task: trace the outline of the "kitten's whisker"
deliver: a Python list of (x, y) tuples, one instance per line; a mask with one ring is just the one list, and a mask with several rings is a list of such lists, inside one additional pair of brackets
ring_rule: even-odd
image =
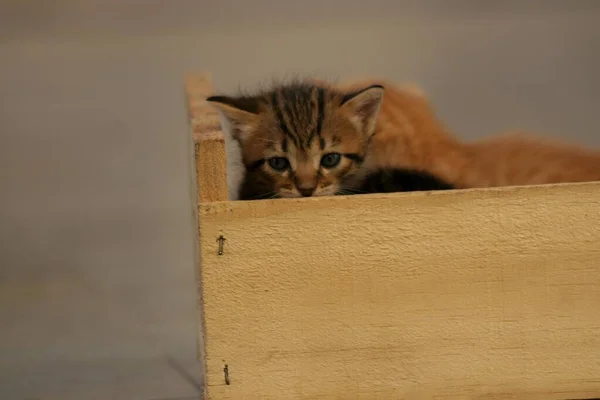
[(350, 195), (363, 194), (360, 192), (354, 192), (342, 190), (339, 191), (334, 194), (337, 195), (344, 195), (342, 196)]
[(278, 196), (278, 192), (274, 192), (270, 191), (272, 192), (261, 193), (248, 199), (248, 200), (252, 200), (271, 199), (275, 198)]
[(342, 187), (335, 193), (338, 194), (346, 195), (357, 194), (365, 194), (365, 192), (359, 189), (347, 187)]

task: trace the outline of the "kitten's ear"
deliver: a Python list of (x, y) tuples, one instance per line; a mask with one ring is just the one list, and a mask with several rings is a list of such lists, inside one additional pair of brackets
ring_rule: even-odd
[(346, 110), (351, 120), (359, 130), (361, 130), (365, 135), (369, 136), (374, 133), (377, 117), (383, 99), (384, 89), (382, 85), (373, 85), (363, 89), (347, 94), (343, 97), (340, 107)]
[(245, 140), (250, 134), (258, 119), (259, 103), (257, 99), (253, 98), (240, 98), (224, 96), (211, 96), (205, 100), (217, 108), (221, 116), (223, 129), (228, 130), (234, 139), (241, 142)]

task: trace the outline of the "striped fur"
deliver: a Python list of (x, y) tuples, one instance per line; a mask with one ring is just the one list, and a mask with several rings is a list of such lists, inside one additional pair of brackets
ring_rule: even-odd
[[(300, 81), (275, 87), (252, 96), (213, 96), (207, 99), (218, 108), (230, 129), (230, 133), (240, 144), (245, 172), (241, 187), (239, 198), (247, 200), (267, 198), (333, 195), (340, 192), (351, 191), (364, 173), (361, 167), (366, 156), (370, 138), (375, 128), (376, 118), (383, 95), (383, 88), (377, 84), (349, 92), (342, 92), (321, 84)], [(287, 163), (288, 167), (284, 169), (273, 168), (276, 163)], [(327, 161), (336, 160), (339, 155), (339, 164), (328, 166)]]

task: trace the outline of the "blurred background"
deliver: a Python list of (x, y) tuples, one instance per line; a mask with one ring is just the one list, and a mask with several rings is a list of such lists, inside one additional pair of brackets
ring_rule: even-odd
[(296, 74), (335, 78), (371, 76), (418, 83), (426, 90), (443, 121), (458, 135), (469, 140), (506, 129), (521, 128), (563, 138), (589, 146), (600, 146), (598, 107), (600, 99), (600, 2), (592, 0), (545, 0), (486, 2), (471, 0), (370, 0), (294, 1), (90, 0), (0, 1), (0, 399), (198, 399), (201, 366), (196, 362), (196, 299), (193, 257), (193, 231), (188, 183), (188, 130), (183, 91), (184, 74), (198, 69), (212, 72), (218, 90), (229, 91)]

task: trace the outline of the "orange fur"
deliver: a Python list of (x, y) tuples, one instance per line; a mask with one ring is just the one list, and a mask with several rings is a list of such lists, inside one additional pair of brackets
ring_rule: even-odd
[(593, 181), (600, 180), (600, 151), (586, 149), (573, 145), (520, 133), (513, 133), (498, 135), (480, 141), (469, 143), (460, 142), (437, 118), (425, 95), (416, 87), (403, 87), (385, 81), (363, 80), (339, 86), (346, 91), (378, 83), (386, 88), (371, 146), (369, 165), (375, 167), (399, 167), (425, 170), (459, 187), (484, 187)]

